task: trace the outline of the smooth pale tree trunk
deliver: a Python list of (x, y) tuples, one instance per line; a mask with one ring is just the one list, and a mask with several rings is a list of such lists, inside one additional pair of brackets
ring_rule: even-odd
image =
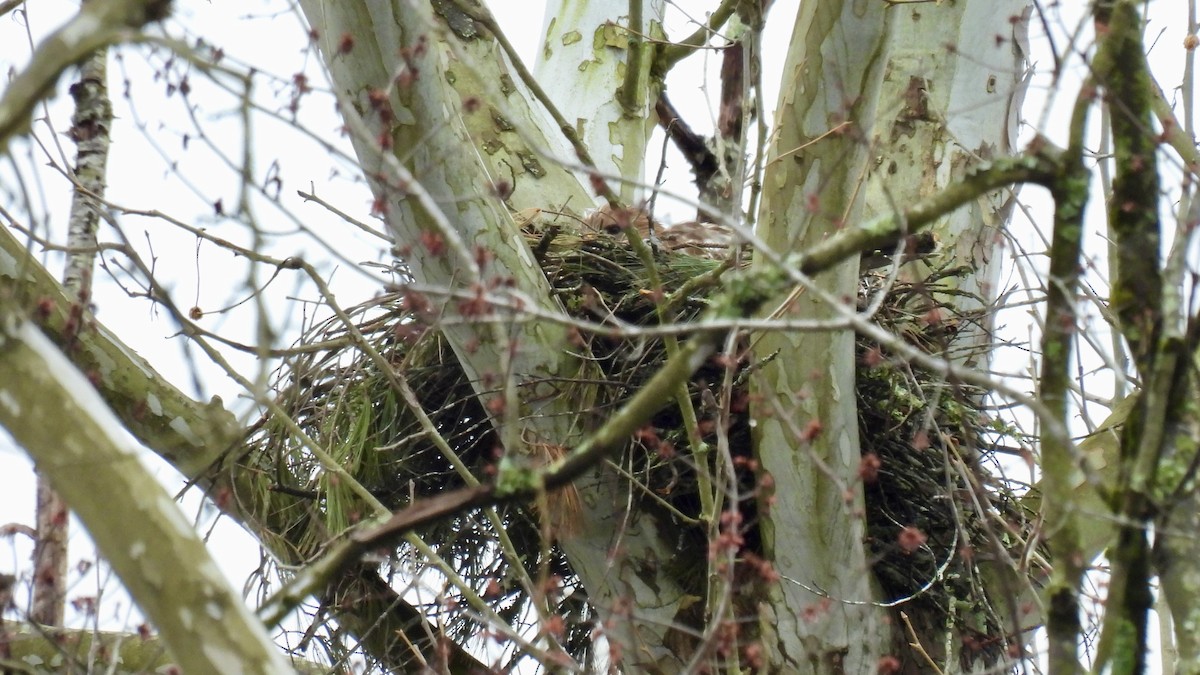
[[(510, 284), (534, 310), (560, 312), (541, 271), (497, 192), (513, 191), (513, 205), (560, 208), (567, 203), (583, 204), (587, 199), (578, 180), (539, 154), (544, 150), (561, 151), (564, 146), (557, 136), (522, 137), (540, 129), (524, 122), (532, 117), (521, 87), (495, 46), (472, 28), (455, 33), (443, 24), (430, 4), (417, 2), (388, 3), (304, 1), (301, 6), (317, 34), (354, 147), (376, 195), (376, 205), (415, 279), (429, 288), (474, 293), (490, 281)], [(509, 325), (479, 321), (455, 300), (445, 304), (439, 328), (446, 333), (469, 378), (482, 390), (492, 390), (507, 377), (571, 377), (577, 365), (565, 353), (565, 328), (545, 323), (514, 322)], [(564, 420), (549, 423), (559, 427), (531, 429), (542, 442), (563, 443), (572, 435)], [(547, 409), (521, 411), (551, 413), (562, 398), (543, 385), (523, 392), (525, 401), (549, 400)], [(505, 410), (500, 419), (518, 432), (514, 411)], [(516, 319), (520, 313), (487, 308)], [(449, 3), (442, 3), (443, 12), (456, 12)], [(343, 36), (353, 36), (353, 46), (346, 46)], [(477, 260), (482, 251), (488, 258), (481, 266)], [(517, 88), (502, 95), (501, 86)]]
[[(662, 83), (650, 80), (654, 43), (638, 37), (662, 37), (662, 19), (665, 3), (661, 0), (633, 3), (580, 0), (551, 0), (546, 7), (542, 49), (538, 55), (534, 73), (546, 92), (592, 152), (597, 168), (602, 174), (624, 179), (613, 188), (627, 204), (648, 196), (642, 190), (645, 154), (655, 124), (653, 110)], [(637, 37), (630, 34), (630, 7), (639, 7), (642, 15)]]
[[(962, 180), (967, 173), (995, 158), (1015, 153), (1020, 110), (1027, 83), (1027, 0), (1002, 1), (894, 5), (887, 60), (871, 140), (877, 158), (865, 188), (865, 214), (888, 214)], [(940, 318), (955, 325), (954, 352), (947, 358), (975, 370), (988, 370), (993, 337), (991, 308), (996, 299), (999, 274), (1010, 248), (1004, 231), (1016, 197), (1015, 189), (1005, 188), (988, 193), (939, 219), (930, 230), (937, 247), (930, 253), (899, 268), (900, 281), (923, 282), (932, 272), (961, 267), (969, 272), (939, 277), (935, 300), (948, 308)], [(1012, 570), (1006, 551), (983, 551), (985, 585), (995, 594), (999, 617), (1014, 635), (1038, 620), (1032, 586)], [(913, 620), (926, 651), (955, 664), (960, 638), (946, 639), (946, 617)], [(916, 300), (912, 309), (922, 313), (929, 309), (925, 299)], [(1009, 604), (1007, 595), (1022, 598)]]
[[(875, 599), (864, 549), (863, 495), (855, 478), (860, 459), (855, 396), (855, 335), (847, 329), (805, 333), (767, 333), (756, 346), (755, 359), (778, 353), (754, 382), (755, 449), (761, 466), (773, 478), (774, 490), (761, 503), (764, 553), (784, 580), (771, 588), (763, 607), (764, 642), (772, 666), (785, 672), (828, 673), (872, 673), (887, 641), (879, 612), (861, 603)], [(759, 236), (777, 251), (804, 250), (863, 218), (863, 185), (873, 155), (867, 143), (888, 55), (890, 14), (883, 3), (822, 2), (801, 4), (784, 67), (772, 146), (768, 155), (758, 227)], [(858, 260), (848, 260), (819, 276), (815, 284), (852, 307), (858, 283)], [(791, 300), (785, 316), (815, 319), (834, 317), (838, 311), (807, 288)], [(789, 423), (811, 431), (803, 441)], [(845, 123), (841, 133), (825, 134)]]
[[(864, 218), (894, 211), (944, 188), (984, 161), (1011, 153), (1022, 90), (1023, 63), (1021, 21), (1024, 1), (1001, 3), (959, 3), (953, 6), (905, 5), (861, 11), (851, 3), (808, 3), (802, 7), (786, 68), (777, 118), (778, 135), (768, 159), (759, 234), (777, 250), (801, 250)], [(779, 353), (763, 374), (761, 398), (780, 401), (782, 416), (815, 433), (803, 440), (783, 420), (759, 413), (755, 447), (776, 485), (764, 532), (768, 552), (783, 577), (803, 583), (782, 583), (773, 599), (780, 667), (815, 667), (817, 672), (866, 672), (888, 648), (880, 611), (840, 602), (873, 600), (862, 542), (861, 497), (857, 475), (859, 453), (854, 395), (854, 342), (849, 331), (764, 336), (757, 356)], [(911, 264), (901, 273), (914, 281), (951, 262), (970, 268), (958, 287), (979, 298), (959, 304), (959, 311), (978, 310), (993, 297), (1002, 247), (1001, 230), (1012, 202), (1009, 191), (996, 191), (941, 219), (932, 230), (939, 247), (928, 263)], [(849, 263), (817, 279), (817, 286), (836, 299), (855, 297), (859, 270)], [(836, 316), (837, 312), (810, 292), (801, 292), (789, 311), (806, 319)], [(920, 638), (936, 652), (948, 641), (936, 620)], [(841, 124), (839, 133), (812, 141)]]
[[(895, 16), (875, 128), (871, 139), (882, 162), (872, 169), (872, 179), (867, 183), (865, 209), (867, 216), (894, 211), (959, 181), (967, 172), (996, 157), (1010, 155), (1016, 150), (1019, 116), (1027, 82), (1027, 0), (898, 5), (890, 9)], [(1009, 248), (1003, 231), (1015, 199), (1014, 190), (995, 190), (939, 220), (930, 230), (937, 247), (931, 254), (901, 268), (900, 279), (915, 282), (925, 280), (931, 271), (959, 265), (972, 271), (968, 274), (939, 278), (939, 285), (964, 294), (938, 296), (962, 314), (986, 309), (996, 297), (999, 274)], [(989, 345), (988, 324), (964, 324), (961, 331), (970, 331), (970, 340), (956, 340), (956, 345)], [(974, 367), (987, 368), (987, 353), (970, 359)]]
[[(600, 175), (624, 179), (608, 182), (625, 203), (635, 207), (650, 196), (643, 189), (646, 151), (655, 125), (654, 108), (662, 83), (651, 76), (654, 43), (630, 34), (630, 7), (641, 5), (640, 25), (632, 29), (641, 37), (661, 37), (664, 3), (660, 0), (642, 3), (611, 3), (582, 0), (551, 0), (546, 6), (543, 49), (539, 52), (534, 74), (556, 107), (587, 144)], [(667, 646), (682, 604), (690, 597), (673, 576), (659, 572), (658, 563), (678, 554), (659, 534), (665, 526), (649, 513), (629, 513), (629, 482), (610, 470), (598, 469), (578, 485), (585, 504), (579, 531), (560, 542), (597, 607), (617, 610), (608, 625), (607, 637), (620, 651), (624, 666), (636, 671), (671, 672), (680, 668), (690, 655)], [(633, 613), (625, 612), (622, 607), (638, 608)], [(698, 569), (707, 562), (696, 560)]]

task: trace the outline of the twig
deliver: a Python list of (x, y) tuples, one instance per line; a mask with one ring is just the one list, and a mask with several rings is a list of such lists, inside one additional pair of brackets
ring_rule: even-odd
[(900, 615), (908, 633), (910, 638), (909, 646), (913, 648), (917, 653), (921, 655), (930, 666), (936, 675), (942, 675), (943, 671), (925, 649), (921, 643), (911, 622), (906, 612), (901, 611)]
[(719, 31), (733, 14), (741, 0), (722, 0), (721, 4), (712, 12), (707, 23), (682, 40), (672, 44), (666, 44), (659, 48), (659, 53), (652, 67), (652, 72), (660, 75), (666, 73), (677, 63), (705, 44), (711, 36)]

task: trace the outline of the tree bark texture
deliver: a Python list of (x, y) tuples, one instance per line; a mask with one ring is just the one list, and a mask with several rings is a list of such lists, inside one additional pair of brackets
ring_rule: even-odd
[[(755, 358), (777, 355), (754, 381), (755, 456), (775, 486), (760, 502), (764, 553), (783, 581), (769, 589), (760, 609), (771, 667), (788, 671), (830, 674), (872, 672), (886, 644), (880, 613), (863, 604), (875, 599), (864, 549), (863, 494), (856, 475), (860, 460), (855, 394), (855, 337), (850, 330), (764, 334), (755, 349)], [(824, 2), (801, 4), (785, 64), (775, 122), (776, 134), (768, 155), (757, 233), (775, 251), (802, 251), (861, 220), (864, 214), (863, 188), (872, 157), (868, 142), (887, 61), (892, 17), (883, 3)], [(814, 283), (841, 303), (857, 296), (858, 260), (848, 260), (819, 276)], [(778, 307), (784, 316), (808, 319), (833, 318), (838, 310), (809, 289), (799, 289)]]

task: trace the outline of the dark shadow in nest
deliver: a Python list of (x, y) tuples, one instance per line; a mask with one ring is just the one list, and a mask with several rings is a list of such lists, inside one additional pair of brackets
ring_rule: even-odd
[[(979, 409), (983, 393), (956, 386), (888, 358), (877, 346), (859, 341), (858, 405), (863, 454), (877, 459), (877, 470), (865, 472), (868, 542), (878, 580), (890, 600), (908, 598), (928, 614), (976, 637), (982, 658), (992, 663), (1006, 647), (1000, 618), (991, 610), (966, 553), (987, 544), (975, 500), (997, 510), (1009, 508), (984, 469), (989, 437)], [(418, 498), (464, 485), (451, 461), (429, 439), (391, 381), (372, 360), (350, 344), (343, 326), (333, 320), (308, 332), (305, 344), (333, 340), (332, 346), (292, 358), (279, 373), (280, 400), (303, 430), (324, 448), (339, 448), (338, 460), (389, 509), (399, 510)], [(441, 335), (422, 326), (427, 300), (402, 292), (378, 298), (354, 311), (361, 333), (393, 370), (403, 375), (429, 418), (469, 471), (483, 482), (491, 477), (499, 444), (476, 394)], [(570, 314), (595, 323), (615, 318), (640, 327), (660, 321), (643, 266), (622, 240), (602, 234), (528, 233), (554, 291)], [(708, 540), (707, 528), (678, 520), (672, 509), (693, 518), (700, 513), (696, 474), (679, 410), (670, 406), (652, 417), (644, 437), (631, 443), (623, 462), (640, 481), (638, 508), (654, 512), (664, 539), (675, 542), (679, 568), (670, 572), (698, 597), (704, 594)], [(499, 555), (491, 525), (476, 511), (435, 524), (419, 533), (507, 620), (519, 628), (531, 612), (505, 556)], [(315, 460), (277, 424), (267, 419), (254, 436), (259, 463), (295, 494), (310, 495), (305, 508), (296, 510), (296, 530), (309, 518), (320, 518), (329, 533), (341, 533), (361, 515), (347, 488), (327, 479)], [(538, 517), (528, 507), (501, 507), (502, 525), (532, 577), (547, 570), (573, 592), (560, 595), (554, 610), (567, 621), (565, 645), (576, 658), (588, 658), (593, 629), (585, 595), (558, 546), (545, 547)], [(583, 335), (600, 385), (596, 409), (582, 412), (598, 419), (633, 393), (666, 359), (661, 339)], [(921, 319), (939, 306), (936, 278), (919, 285), (895, 285), (876, 321), (933, 353), (948, 353), (955, 345), (955, 326), (975, 321), (975, 317), (956, 317), (936, 322)], [(691, 283), (695, 289), (671, 306), (667, 319), (675, 324), (693, 320), (706, 307), (705, 297), (719, 282), (720, 262), (657, 250), (656, 265), (667, 293)], [(699, 369), (689, 387), (709, 442), (715, 442), (712, 409), (720, 406), (726, 366), (713, 361)], [(752, 462), (745, 462), (736, 475), (746, 553), (758, 553)], [(751, 459), (745, 382), (734, 388), (728, 439), (734, 458)], [(430, 609), (458, 640), (486, 629), (458, 610), (450, 589), (450, 602)], [(879, 277), (864, 279), (864, 293), (878, 290)], [(297, 542), (297, 550), (318, 549), (321, 542)], [(414, 552), (402, 546), (395, 559), (413, 559)], [(743, 357), (736, 364), (739, 379), (748, 366)]]

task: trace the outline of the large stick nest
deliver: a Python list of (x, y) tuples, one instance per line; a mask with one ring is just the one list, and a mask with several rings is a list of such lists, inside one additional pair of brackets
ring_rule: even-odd
[[(980, 409), (986, 393), (949, 382), (892, 358), (887, 350), (859, 339), (858, 397), (868, 544), (877, 580), (890, 600), (909, 599), (904, 607), (935, 625), (953, 625), (989, 663), (1005, 650), (1007, 617), (998, 615), (978, 581), (972, 551), (998, 556), (997, 513), (1010, 522), (1024, 523), (1008, 492), (983, 468), (1007, 432)], [(393, 381), (396, 374), (405, 379), (423, 410), (460, 460), (481, 482), (493, 476), (499, 442), (476, 392), (440, 332), (427, 326), (432, 300), (398, 288), (350, 311), (370, 349), (360, 349), (342, 321), (332, 319), (310, 329), (301, 342), (311, 348), (288, 360), (278, 374), (278, 399), (299, 427), (391, 510), (464, 484), (455, 467), (431, 439)], [(551, 229), (526, 232), (549, 280), (570, 315), (595, 323), (613, 318), (648, 327), (659, 322), (644, 266), (620, 235)], [(622, 463), (634, 477), (633, 498), (675, 533), (677, 577), (703, 596), (708, 542), (704, 527), (680, 525), (674, 511), (693, 519), (699, 512), (696, 474), (679, 410), (672, 406), (655, 415), (644, 434), (632, 440)], [(275, 477), (276, 498), (290, 499), (295, 531), (341, 533), (363, 515), (349, 488), (331, 477), (280, 420), (265, 417), (252, 438), (258, 463)], [(883, 284), (883, 276), (864, 275), (861, 298), (888, 293), (875, 320), (894, 334), (932, 353), (951, 355), (962, 363), (980, 354), (954, 354), (967, 348), (957, 336), (981, 317), (955, 314), (945, 280), (956, 272), (943, 271), (918, 284)], [(514, 626), (527, 617), (525, 596), (496, 545), (496, 534), (480, 513), (464, 513), (419, 533)], [(578, 412), (587, 424), (599, 423), (608, 409), (621, 403), (666, 360), (660, 338), (603, 336), (581, 332), (578, 352), (591, 355), (588, 376), (575, 386), (593, 388), (593, 407)], [(531, 507), (507, 507), (500, 513), (507, 535), (534, 576), (548, 568), (569, 589), (556, 611), (568, 621), (567, 646), (578, 657), (587, 657), (593, 631), (583, 594), (559, 548), (545, 545), (543, 524)], [(705, 295), (719, 286), (720, 262), (658, 249), (654, 258), (665, 290), (691, 288), (670, 307), (671, 322), (693, 321), (705, 306)], [(744, 353), (737, 361), (728, 439), (734, 456), (752, 459), (746, 402), (755, 364)], [(721, 386), (729, 359), (705, 365), (690, 382), (691, 397), (711, 443), (717, 438), (712, 407), (725, 405)], [(452, 603), (442, 603), (443, 620), (462, 636), (480, 628)], [(738, 461), (743, 494), (755, 494), (754, 461)], [(300, 553), (316, 552), (324, 542), (313, 539), (288, 542)], [(749, 555), (759, 544), (752, 524), (744, 534)], [(738, 505), (753, 523), (753, 499)], [(395, 373), (380, 369), (381, 358)]]

